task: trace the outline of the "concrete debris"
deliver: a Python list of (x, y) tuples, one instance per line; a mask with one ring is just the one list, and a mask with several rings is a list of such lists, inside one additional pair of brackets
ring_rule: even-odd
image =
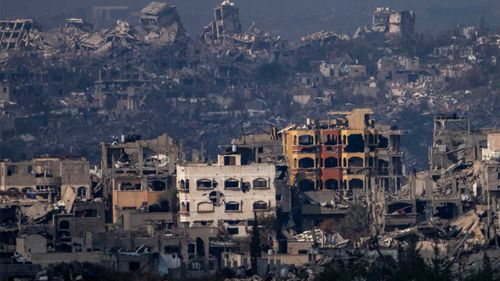
[(51, 205), (46, 203), (43, 203), (39, 202), (41, 203), (36, 203), (30, 206), (22, 207), (21, 208), (22, 215), (26, 217), (29, 222), (34, 222), (47, 218), (47, 217), (54, 209), (55, 208)]

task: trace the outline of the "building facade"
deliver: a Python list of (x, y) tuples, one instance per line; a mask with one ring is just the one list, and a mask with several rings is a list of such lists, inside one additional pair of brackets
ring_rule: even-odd
[(400, 132), (394, 128), (381, 131), (376, 128), (372, 116), (372, 111), (368, 109), (356, 109), (351, 112), (333, 112), (330, 120), (317, 122), (309, 120), (307, 124), (302, 126), (292, 126), (282, 130), (283, 149), (290, 168), (289, 184), (295, 186), (301, 191), (366, 189), (370, 187), (369, 178), (380, 179), (382, 184), (388, 189), (397, 190), (403, 185), (402, 160), (403, 155), (399, 147), (399, 140)]
[(190, 227), (195, 226), (213, 226), (223, 228), (229, 235), (240, 236), (247, 236), (255, 216), (259, 217), (274, 216), (276, 204), (276, 191), (275, 184), (276, 170), (275, 165), (264, 163), (254, 163), (246, 165), (241, 165), (241, 154), (230, 154), (219, 155), (217, 164), (194, 164), (178, 165), (177, 170), (177, 185), (180, 208), (180, 222)]
[(173, 203), (171, 199), (175, 186), (175, 166), (182, 157), (180, 150), (180, 144), (166, 134), (164, 134), (155, 139), (149, 140), (140, 140), (139, 136), (131, 136), (125, 137), (119, 142), (101, 144), (102, 152), (101, 164), (104, 190), (104, 196), (111, 199), (112, 220), (115, 224), (121, 220), (118, 216), (119, 210), (142, 209), (150, 211), (171, 211)]
[(0, 162), (0, 191), (6, 191), (29, 194), (37, 198), (55, 199), (60, 198), (67, 188), (73, 188), (77, 196), (83, 199), (91, 197), (91, 183), (89, 173), (89, 163), (85, 158), (73, 159), (44, 157), (25, 161), (18, 162), (4, 161)]

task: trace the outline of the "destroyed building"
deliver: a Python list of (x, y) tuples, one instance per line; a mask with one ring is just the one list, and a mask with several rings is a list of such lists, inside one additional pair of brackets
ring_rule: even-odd
[(158, 2), (152, 2), (141, 10), (140, 21), (142, 25), (147, 33), (145, 36), (145, 41), (151, 43), (172, 43), (177, 42), (182, 39), (182, 40), (187, 39), (188, 36), (183, 26), (179, 15), (176, 6), (170, 4)]
[(255, 163), (243, 164), (241, 154), (234, 152), (219, 155), (217, 164), (186, 164), (177, 166), (177, 178), (178, 194), (180, 205), (180, 222), (190, 226), (205, 226), (218, 227), (222, 225), (225, 231), (231, 235), (244, 237), (250, 234), (251, 221), (255, 219), (255, 213), (260, 217), (273, 217), (276, 210), (276, 168), (274, 164), (262, 163)]
[(480, 132), (475, 132), (471, 131), (469, 118), (452, 113), (439, 115), (434, 118), (434, 124), (433, 145), (430, 149), (429, 161), (429, 165), (432, 171), (436, 174), (442, 174), (448, 170), (453, 169), (462, 164), (470, 164), (474, 161), (479, 159), (481, 151), (480, 147), (480, 143), (486, 140), (485, 135)]
[(282, 147), (280, 139), (278, 137), (277, 130), (274, 126), (269, 133), (264, 133), (248, 134), (232, 140), (230, 145), (224, 146), (222, 147), (224, 152), (230, 152), (234, 150), (241, 155), (242, 160), (242, 164), (255, 163), (277, 163), (283, 161), (282, 152)]
[(40, 157), (29, 161), (16, 162), (4, 161), (0, 162), (0, 190), (10, 192), (14, 194), (25, 194), (34, 198), (42, 198), (56, 200), (62, 196), (68, 189), (72, 189), (78, 197), (83, 199), (92, 197), (91, 184), (89, 174), (89, 162), (85, 159), (71, 159), (44, 157)]
[[(327, 190), (341, 190), (366, 189), (371, 183), (366, 179), (378, 175), (394, 175), (392, 179), (381, 185), (386, 189), (396, 191), (403, 185), (402, 165), (399, 138), (396, 130), (389, 130), (385, 132), (379, 132), (375, 127), (374, 121), (370, 117), (372, 113), (370, 110), (357, 109), (351, 112), (333, 112), (331, 120), (319, 121), (308, 120), (308, 124), (301, 126), (293, 125), (282, 130), (283, 138), (283, 148), (291, 168), (290, 177), (290, 184), (295, 185), (302, 191)], [(378, 156), (379, 148), (395, 154), (391, 156), (386, 156), (384, 160)]]
[(33, 20), (29, 19), (19, 19), (15, 20), (0, 20), (0, 49), (18, 49), (30, 46), (31, 41), (30, 32), (34, 24)]
[(175, 178), (176, 166), (183, 158), (180, 145), (177, 141), (167, 135), (163, 134), (155, 139), (149, 140), (141, 140), (140, 136), (135, 135), (123, 136), (119, 142), (101, 143), (102, 154), (101, 167), (103, 180), (102, 184), (104, 197), (111, 200), (112, 219), (115, 223), (120, 221), (120, 212), (125, 210), (158, 211), (168, 212), (173, 210), (172, 192), (175, 188)]
[(395, 35), (405, 37), (409, 36), (413, 36), (415, 32), (415, 15), (413, 11), (393, 11), (386, 7), (379, 7), (374, 10), (372, 18), (372, 31), (386, 33), (390, 35)]
[[(305, 195), (306, 199), (302, 206), (302, 215), (309, 218), (302, 221), (310, 221), (315, 225), (319, 223), (325, 218), (345, 215), (352, 199), (359, 204), (363, 202), (361, 198), (370, 193), (380, 189), (383, 194), (393, 194), (399, 192), (405, 183), (405, 176), (403, 172), (403, 154), (400, 143), (401, 131), (391, 127), (387, 128), (377, 129), (371, 116), (373, 112), (368, 109), (355, 109), (351, 112), (332, 112), (329, 120), (319, 121), (308, 120), (307, 124), (300, 126), (292, 125), (282, 130), (283, 149), (289, 166), (289, 184)], [(383, 208), (390, 207), (383, 204)]]
[(214, 21), (209, 24), (205, 29), (202, 36), (202, 40), (207, 43), (212, 42), (222, 41), (226, 38), (231, 36), (235, 34), (241, 33), (242, 29), (239, 17), (239, 10), (232, 1), (228, 0), (224, 0), (219, 6), (214, 9)]

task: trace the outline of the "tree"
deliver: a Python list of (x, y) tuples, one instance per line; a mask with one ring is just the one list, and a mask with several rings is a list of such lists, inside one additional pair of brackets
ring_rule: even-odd
[(254, 219), (252, 227), (251, 248), (250, 246), (251, 262), (251, 266), (254, 273), (257, 273), (257, 269), (258, 259), (261, 255), (260, 243), (261, 243), (259, 226), (257, 214), (258, 213), (254, 212)]
[(351, 240), (358, 241), (360, 238), (370, 236), (370, 226), (372, 221), (369, 212), (367, 208), (360, 205), (351, 205), (347, 214), (338, 224), (331, 220), (326, 220), (320, 224), (320, 229), (329, 233), (338, 232), (342, 236)]

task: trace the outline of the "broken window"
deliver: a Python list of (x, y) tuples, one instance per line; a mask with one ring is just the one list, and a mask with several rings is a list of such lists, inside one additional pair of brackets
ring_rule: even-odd
[(381, 148), (388, 148), (388, 138), (385, 137), (381, 135), (379, 135), (379, 143), (378, 147)]
[(224, 156), (224, 165), (236, 165), (236, 157), (234, 156)]
[(190, 211), (190, 202), (182, 202), (181, 205), (181, 213), (189, 213)]
[(268, 210), (268, 203), (264, 201), (257, 201), (253, 203), (253, 210)]
[(336, 137), (334, 135), (330, 135), (330, 134), (326, 136), (326, 141), (323, 143), (326, 145), (335, 145), (336, 143)]
[(338, 180), (334, 179), (330, 179), (325, 181), (325, 189), (330, 190), (337, 190), (339, 187)]
[(204, 244), (205, 245), (204, 241), (200, 238), (197, 238), (196, 241), (196, 248), (197, 254), (201, 256), (205, 256), (205, 248)]
[(15, 196), (19, 194), (19, 190), (16, 188), (12, 187), (7, 189), (7, 194), (8, 192), (10, 196)]
[(156, 180), (149, 183), (149, 188), (153, 191), (161, 191), (165, 190), (166, 186), (165, 182), (157, 180)]
[(212, 180), (208, 179), (199, 179), (201, 180), (197, 180), (197, 189), (212, 189), (213, 187)]
[(186, 190), (186, 185), (184, 180), (181, 180), (179, 183), (179, 189), (182, 190)]
[(34, 190), (30, 187), (26, 187), (22, 189), (22, 193), (28, 194), (29, 193), (34, 193)]
[(378, 159), (378, 171), (379, 175), (389, 175), (389, 162), (382, 159)]
[(256, 188), (268, 188), (268, 181), (266, 179), (262, 178), (258, 178), (258, 179), (253, 180), (253, 187)]
[(439, 206), (436, 208), (436, 212), (435, 216), (436, 216), (443, 219), (452, 219), (458, 215), (459, 209), (457, 205), (453, 203), (449, 202), (446, 202), (448, 203), (445, 203), (441, 206)]
[(63, 220), (59, 222), (59, 229), (62, 230), (68, 230), (70, 227), (70, 222), (66, 220)]
[(120, 190), (123, 191), (138, 191), (142, 190), (141, 185), (140, 183), (121, 183), (120, 186)]
[(77, 196), (83, 198), (87, 197), (87, 191), (86, 187), (80, 186), (77, 190)]
[(360, 168), (363, 167), (363, 159), (359, 157), (351, 157), (350, 159), (349, 157), (348, 163), (349, 167), (356, 167)]
[(329, 157), (324, 160), (324, 166), (325, 168), (329, 168), (338, 167), (338, 159), (333, 157)]
[(225, 211), (240, 211), (240, 203), (232, 201), (231, 202), (227, 202), (225, 205)]
[(188, 253), (190, 254), (194, 254), (195, 252), (196, 247), (194, 243), (189, 243), (188, 248)]
[(229, 179), (224, 182), (224, 188), (229, 189), (233, 188), (234, 189), (239, 188), (239, 181), (235, 179)]
[(360, 134), (351, 134), (353, 135), (349, 135), (347, 139), (348, 140), (347, 145), (345, 148), (345, 151), (351, 153), (359, 153), (364, 152), (364, 145), (363, 136)]
[(314, 137), (310, 135), (302, 135), (300, 136), (299, 137), (299, 145), (313, 145), (314, 143)]
[(362, 189), (364, 185), (364, 184), (363, 180), (359, 179), (353, 179), (349, 180), (349, 189)]
[(306, 157), (301, 159), (300, 158), (298, 165), (299, 163), (299, 168), (313, 168), (315, 167), (314, 162), (315, 161), (311, 158)]
[(7, 168), (7, 176), (10, 176), (16, 173), (17, 173), (17, 167), (14, 165), (9, 165)]
[(239, 228), (235, 227), (228, 227), (227, 230), (228, 234), (232, 235), (236, 235), (239, 234)]
[(160, 212), (162, 211), (160, 206), (157, 204), (152, 204), (148, 206), (148, 212)]

